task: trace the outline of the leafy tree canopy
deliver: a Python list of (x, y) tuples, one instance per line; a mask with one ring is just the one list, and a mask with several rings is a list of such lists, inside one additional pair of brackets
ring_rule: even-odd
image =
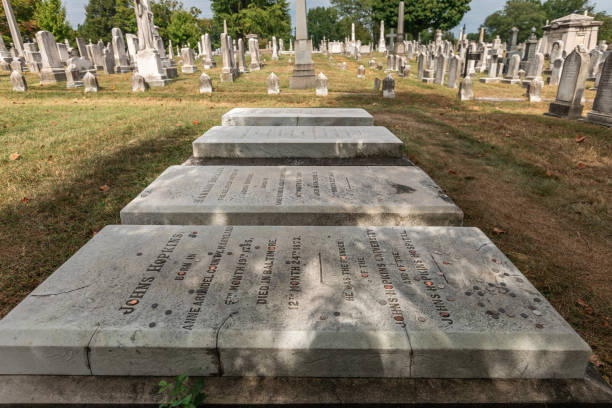
[[(36, 8), (41, 2), (41, 0), (12, 0), (11, 5), (18, 25), (21, 33), (25, 40), (33, 40), (37, 31), (39, 31), (39, 27), (34, 15)], [(0, 32), (7, 47), (12, 43), (12, 39), (3, 6), (0, 10)]]
[[(594, 6), (589, 0), (547, 0), (543, 2), (539, 0), (508, 0), (503, 9), (492, 14), (487, 17), (484, 24), (485, 30), (485, 40), (490, 41), (499, 35), (502, 40), (507, 41), (511, 27), (515, 26), (519, 29), (518, 40), (523, 41), (527, 39), (531, 32), (531, 27), (536, 27), (536, 31), (539, 37), (543, 34), (541, 26), (544, 26), (547, 20), (551, 21), (573, 13), (581, 14), (586, 11), (593, 16)], [(605, 12), (600, 12), (595, 16), (597, 20), (604, 21), (604, 25), (600, 29), (599, 39), (610, 38), (610, 34), (605, 34), (612, 28)]]
[(66, 9), (60, 0), (42, 0), (36, 9), (34, 15), (40, 29), (51, 32), (53, 34), (57, 41), (62, 41), (65, 39), (73, 39), (74, 35), (74, 31), (66, 19)]
[(288, 41), (291, 34), (291, 19), (289, 13), (289, 5), (287, 0), (211, 0), (211, 8), (213, 12), (213, 18), (211, 34), (211, 42), (218, 44), (220, 35), (223, 31), (223, 20), (227, 21), (228, 33), (234, 38), (245, 38), (247, 34), (257, 34), (260, 40), (265, 43), (274, 36)]
[(89, 0), (89, 4), (85, 7), (86, 17), (84, 23), (77, 28), (77, 35), (84, 38), (86, 41), (90, 39), (95, 42), (101, 39), (105, 42), (109, 42), (112, 36), (111, 32), (112, 28), (117, 27), (121, 28), (125, 32), (136, 32), (136, 21), (135, 14), (131, 0)]
[(181, 47), (187, 43), (191, 48), (197, 49), (197, 44), (201, 36), (201, 31), (196, 17), (192, 13), (185, 10), (178, 10), (173, 13), (166, 31), (168, 39), (172, 41), (174, 45), (178, 45)]

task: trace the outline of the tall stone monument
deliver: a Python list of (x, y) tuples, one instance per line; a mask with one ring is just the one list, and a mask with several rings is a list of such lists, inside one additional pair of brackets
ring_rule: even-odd
[(593, 109), (587, 115), (587, 120), (591, 122), (600, 124), (612, 127), (612, 54), (608, 54), (601, 70), (597, 93), (593, 105)]
[(308, 38), (306, 14), (306, 0), (296, 0), (296, 28), (295, 51), (295, 65), (293, 75), (290, 79), (290, 89), (306, 89), (315, 88), (316, 81), (310, 41)]
[(395, 44), (394, 45), (394, 51), (393, 51), (395, 55), (405, 55), (404, 32), (404, 13), (405, 15), (404, 6), (404, 1), (400, 1), (398, 11), (398, 31)]
[(121, 29), (116, 27), (112, 29), (112, 40), (114, 57), (115, 67), (115, 71), (118, 73), (124, 73), (131, 72), (131, 69), (128, 56), (126, 52), (126, 47), (125, 43)]
[(385, 41), (385, 37), (384, 30), (385, 32), (384, 25), (384, 20), (381, 20), (380, 25), (380, 34), (378, 46), (378, 52), (379, 52), (383, 53), (387, 51)]
[(207, 33), (202, 36), (202, 39), (204, 56), (202, 60), (204, 70), (215, 68), (216, 64), (212, 54), (212, 48), (209, 34)]
[(13, 45), (17, 53), (17, 57), (22, 58), (24, 57), (24, 49), (23, 40), (20, 32), (9, 0), (2, 0), (4, 10), (13, 42)]
[(587, 69), (589, 60), (589, 56), (584, 46), (580, 43), (576, 48), (566, 59), (564, 63), (557, 94), (555, 101), (550, 104), (548, 114), (555, 116), (564, 117), (571, 119), (576, 119), (581, 117), (583, 109), (583, 105), (581, 103), (584, 93), (587, 75)]
[(153, 15), (149, 0), (134, 0), (134, 6), (137, 20), (138, 30), (139, 49), (137, 53), (136, 60), (139, 74), (144, 77), (149, 86), (165, 86), (171, 81), (166, 75), (156, 44), (156, 40), (154, 36)]

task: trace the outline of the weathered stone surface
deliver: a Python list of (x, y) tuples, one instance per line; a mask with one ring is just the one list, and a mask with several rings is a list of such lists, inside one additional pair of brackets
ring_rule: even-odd
[(26, 92), (28, 87), (27, 82), (23, 74), (15, 70), (11, 73), (10, 78), (11, 82), (13, 91), (18, 92)]
[(280, 94), (280, 89), (279, 78), (272, 72), (267, 78), (268, 94), (271, 95), (276, 95)]
[(202, 73), (202, 74), (199, 79), (200, 89), (200, 93), (203, 94), (205, 93), (210, 94), (213, 92), (212, 80), (211, 79), (206, 73)]
[(389, 74), (383, 79), (382, 84), (383, 97), (386, 98), (395, 98), (395, 81), (392, 75), (393, 74)]
[(603, 125), (612, 127), (612, 54), (609, 54), (606, 58), (600, 74), (600, 78), (595, 99), (592, 110), (587, 115), (587, 120)]
[(419, 167), (409, 166), (256, 166), (172, 166), (121, 211), (122, 224), (229, 225), (462, 225), (463, 213), (438, 186)]
[(222, 126), (371, 126), (373, 123), (373, 118), (369, 113), (362, 109), (349, 108), (345, 109), (323, 108), (235, 108), (223, 115), (222, 122)]
[(242, 127), (234, 126), (224, 126), (212, 128), (193, 143), (193, 154), (197, 158), (347, 158), (381, 156), (396, 157), (402, 157), (403, 143), (387, 129), (383, 127), (365, 126), (361, 127), (329, 126), (246, 126)]
[(479, 229), (454, 227), (284, 227), (107, 226), (0, 322), (0, 374), (113, 375), (180, 375), (343, 377), (519, 378), (583, 378), (591, 350), (543, 297)]
[(566, 59), (563, 65), (563, 69), (559, 83), (557, 95), (555, 101), (550, 104), (548, 114), (555, 116), (564, 117), (571, 119), (577, 119), (582, 116), (583, 106), (581, 102), (584, 96), (587, 73), (588, 55), (585, 48), (579, 45)]
[(324, 72), (319, 72), (321, 73), (317, 76), (316, 83), (316, 88), (315, 92), (316, 96), (327, 96), (328, 94), (328, 78), (322, 73)]

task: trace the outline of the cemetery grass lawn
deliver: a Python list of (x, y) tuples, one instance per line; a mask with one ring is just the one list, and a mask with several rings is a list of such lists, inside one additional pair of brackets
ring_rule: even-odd
[[(317, 99), (312, 91), (294, 91), (287, 89), (291, 70), (284, 55), (279, 62), (271, 62), (261, 71), (241, 76), (234, 84), (218, 83), (220, 68), (209, 71), (215, 91), (212, 96), (198, 94), (198, 74), (184, 74), (169, 86), (141, 94), (131, 93), (131, 75), (99, 75), (101, 93), (85, 95), (82, 89), (66, 90), (64, 84), (39, 86), (36, 75), (26, 74), (30, 89), (25, 95), (11, 92), (7, 72), (0, 75), (0, 216), (0, 318), (10, 310), (105, 225), (119, 223), (119, 211), (168, 166), (184, 162), (191, 154), (191, 142), (212, 126), (220, 124), (222, 114), (236, 106), (335, 107), (363, 107), (375, 116), (376, 124), (386, 126), (406, 143), (405, 154), (432, 177), (465, 212), (465, 225), (480, 227), (536, 286), (594, 349), (601, 373), (609, 380), (612, 375), (612, 296), (610, 240), (612, 236), (612, 130), (590, 124), (545, 117), (549, 103), (507, 102), (456, 102), (456, 90), (417, 82), (415, 62), (410, 79), (395, 76), (397, 99), (384, 101), (372, 88), (374, 77), (383, 78), (383, 72), (366, 69), (366, 79), (356, 79), (357, 63), (335, 55), (334, 62), (348, 61), (348, 68), (345, 72), (322, 56), (315, 56), (316, 69), (328, 75), (330, 96)], [(474, 84), (475, 96), (520, 97), (525, 91), (518, 86)], [(265, 79), (272, 70), (280, 77), (281, 96), (267, 96)], [(555, 89), (546, 86), (543, 97), (554, 98)], [(587, 99), (593, 100), (595, 92), (587, 91)], [(18, 160), (9, 160), (12, 153), (21, 155)]]

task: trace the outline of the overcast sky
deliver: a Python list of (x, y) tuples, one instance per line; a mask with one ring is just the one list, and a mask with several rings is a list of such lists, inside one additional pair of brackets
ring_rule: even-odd
[[(476, 32), (487, 16), (497, 10), (503, 7), (505, 0), (471, 0), (471, 11), (467, 13), (459, 26), (452, 31), (457, 32), (462, 25), (466, 24), (468, 32)], [(89, 0), (62, 0), (67, 7), (68, 19), (74, 27), (83, 22), (85, 15), (84, 8)], [(211, 17), (210, 0), (182, 0), (186, 7), (196, 6), (201, 9), (204, 17)], [(596, 0), (597, 10), (604, 10), (612, 13), (612, 0)], [(321, 6), (329, 6), (329, 0), (307, 0), (307, 6), (310, 8)], [(289, 0), (293, 16), (294, 1)]]

